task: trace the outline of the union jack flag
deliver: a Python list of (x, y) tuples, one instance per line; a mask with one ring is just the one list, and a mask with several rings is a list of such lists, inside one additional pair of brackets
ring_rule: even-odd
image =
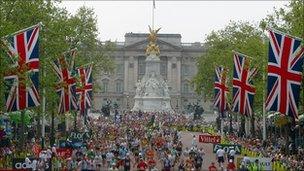
[(53, 67), (59, 80), (56, 87), (57, 94), (60, 96), (60, 100), (58, 110), (58, 114), (62, 114), (69, 111), (78, 109), (77, 105), (76, 92), (76, 79), (73, 74), (74, 70), (73, 71), (74, 65), (74, 61), (76, 54), (76, 50), (74, 49), (70, 51), (65, 53), (61, 56), (53, 63)]
[(301, 82), (302, 80), (303, 62), (304, 48), (301, 44), (301, 40), (296, 39), (289, 36), (273, 30), (269, 30), (270, 39), (269, 48), (268, 73), (267, 95), (266, 102), (266, 109), (269, 111), (277, 111), (285, 115), (289, 115), (296, 119), (298, 118), (298, 106)]
[(92, 104), (92, 87), (93, 89), (92, 80), (92, 65), (87, 66), (89, 67), (81, 67), (77, 69), (78, 73), (78, 75), (80, 78), (80, 87), (79, 85), (76, 89), (76, 94), (79, 95), (78, 102), (78, 106), (81, 114), (85, 114), (85, 109), (90, 108), (91, 108)]
[(13, 111), (22, 110), (26, 108), (40, 105), (38, 89), (39, 83), (39, 35), (40, 25), (38, 24), (21, 31), (20, 31), (13, 35), (7, 37), (4, 41), (8, 48), (8, 54), (13, 64), (11, 69), (4, 75), (5, 83), (8, 87), (8, 91), (5, 91), (6, 109), (8, 112)]
[(227, 100), (227, 96), (228, 90), (226, 77), (227, 73), (226, 69), (222, 67), (217, 67), (215, 70), (215, 78), (214, 89), (215, 93), (214, 102), (214, 107), (218, 109), (219, 112), (222, 116), (224, 113), (224, 111), (226, 111), (228, 107)]
[(255, 68), (250, 70), (249, 67), (249, 60), (244, 57), (243, 55), (236, 53), (234, 55), (234, 61), (233, 82), (233, 93), (232, 110), (239, 113), (243, 115), (250, 116), (253, 114), (252, 105), (253, 105), (253, 101), (256, 90), (252, 84), (251, 80), (256, 73), (257, 70)]

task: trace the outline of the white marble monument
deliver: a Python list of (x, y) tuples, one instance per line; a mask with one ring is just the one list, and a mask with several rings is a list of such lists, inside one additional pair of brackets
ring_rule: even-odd
[(146, 61), (146, 70), (145, 74), (142, 79), (137, 82), (136, 87), (136, 94), (134, 98), (135, 102), (132, 111), (139, 111), (149, 112), (153, 111), (157, 112), (162, 111), (169, 112), (173, 112), (172, 107), (171, 109), (169, 90), (168, 86), (165, 80), (161, 77), (160, 72), (160, 62), (159, 55), (160, 53), (158, 45), (156, 43), (157, 33), (160, 29), (156, 30), (152, 30), (149, 26), (150, 32), (149, 38), (149, 43), (146, 49), (146, 53), (147, 57)]

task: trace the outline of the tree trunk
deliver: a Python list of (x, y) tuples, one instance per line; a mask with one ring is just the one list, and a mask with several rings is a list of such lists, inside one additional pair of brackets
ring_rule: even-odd
[(241, 116), (241, 124), (240, 131), (240, 135), (242, 138), (245, 134), (245, 118), (242, 114)]
[(21, 123), (20, 138), (20, 144), (19, 148), (20, 146), (20, 150), (21, 152), (24, 148), (25, 140), (25, 135), (24, 137), (25, 131), (25, 122), (24, 124), (25, 120), (25, 110), (22, 110), (21, 113)]
[(229, 133), (232, 134), (233, 132), (232, 121), (233, 117), (231, 113), (230, 115), (230, 119), (229, 117), (230, 121), (230, 126)]
[(51, 135), (50, 144), (52, 147), (54, 143), (55, 145), (55, 133), (54, 118), (54, 109), (52, 109), (51, 113), (52, 111), (51, 116)]
[(290, 125), (291, 124), (287, 124), (284, 126), (285, 130), (284, 128), (286, 142), (285, 149), (288, 155), (290, 154), (289, 146), (290, 142), (289, 139), (290, 127), (289, 129)]
[(41, 118), (41, 114), (39, 113), (41, 113), (40, 111), (36, 118), (37, 124), (36, 130), (37, 128), (37, 130), (35, 134), (36, 136), (36, 138), (42, 137), (40, 129), (41, 131), (42, 129), (42, 127), (40, 122)]
[(255, 118), (254, 113), (251, 118), (251, 133), (252, 137), (255, 137), (256, 136), (255, 127)]
[(75, 111), (73, 111), (74, 117), (74, 130), (76, 133), (77, 129), (77, 112)]

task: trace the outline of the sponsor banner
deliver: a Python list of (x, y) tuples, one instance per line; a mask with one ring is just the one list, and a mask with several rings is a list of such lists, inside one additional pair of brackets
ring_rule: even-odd
[[(30, 170), (37, 169), (38, 159), (39, 158), (29, 158), (30, 162), (26, 162), (25, 159), (26, 158), (13, 158), (12, 162), (12, 166), (13, 170)], [(51, 166), (49, 162), (46, 163), (45, 171), (49, 171), (51, 170), (50, 166)]]
[[(246, 163), (247, 167), (248, 166), (252, 163), (254, 163), (256, 159), (258, 160), (260, 165), (261, 165), (263, 171), (264, 170), (272, 170), (272, 158), (268, 158), (252, 157), (248, 157), (248, 158), (250, 161), (250, 163)], [(243, 160), (243, 157), (237, 157), (237, 167), (239, 168)]]
[(32, 150), (36, 157), (37, 156), (38, 157), (40, 152), (41, 152), (42, 149), (39, 144), (34, 144), (32, 148)]
[(69, 140), (70, 139), (73, 141), (83, 141), (89, 138), (90, 138), (89, 132), (71, 132), (69, 136)]
[(236, 154), (241, 154), (242, 147), (241, 145), (227, 144), (214, 144), (213, 149), (213, 153), (217, 153), (215, 152), (220, 148), (221, 148), (227, 153), (229, 153), (230, 150), (233, 149), (236, 151)]
[(221, 136), (206, 135), (199, 135), (199, 142), (204, 143), (208, 143), (217, 144), (221, 142)]
[(86, 143), (82, 141), (78, 140), (75, 140), (75, 139), (71, 141), (61, 140), (59, 140), (59, 148), (78, 148), (84, 146), (86, 146)]
[(67, 158), (71, 157), (72, 153), (72, 149), (70, 148), (58, 148), (56, 149), (57, 155), (57, 156), (63, 158)]

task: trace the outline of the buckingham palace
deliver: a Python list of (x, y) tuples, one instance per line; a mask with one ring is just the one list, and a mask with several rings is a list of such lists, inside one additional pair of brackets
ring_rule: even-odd
[[(137, 81), (141, 79), (145, 73), (146, 66), (145, 61), (146, 57), (145, 52), (148, 42), (147, 38), (149, 34), (141, 33), (125, 33), (125, 42), (115, 42), (115, 49), (112, 54), (112, 58), (115, 62), (116, 67), (114, 73), (101, 73), (97, 75), (96, 81), (102, 89), (94, 93), (94, 108), (97, 110), (101, 109), (102, 105), (109, 101), (117, 103), (120, 109), (126, 109), (130, 110), (134, 104), (134, 99)], [(204, 53), (204, 48), (200, 42), (188, 43), (182, 43), (181, 40), (182, 36), (179, 34), (158, 34), (158, 38), (157, 43), (160, 49), (160, 73), (169, 86), (169, 92), (171, 99), (171, 105), (174, 110), (180, 112), (185, 110), (186, 104), (199, 102), (205, 109), (209, 110), (210, 104), (206, 103), (202, 98), (195, 93), (193, 84), (190, 82), (197, 72), (196, 59)]]

